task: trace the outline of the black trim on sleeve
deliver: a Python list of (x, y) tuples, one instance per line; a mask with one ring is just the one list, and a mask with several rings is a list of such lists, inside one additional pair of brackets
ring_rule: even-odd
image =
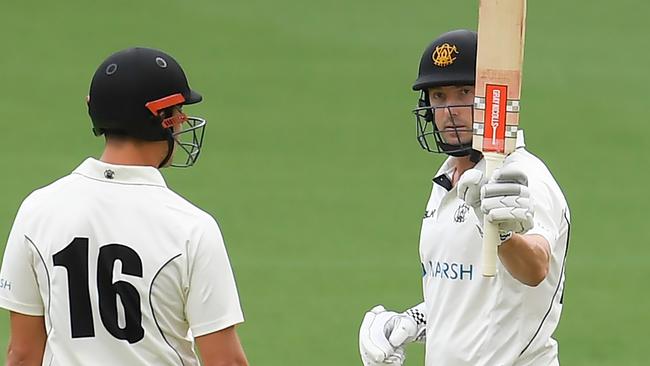
[[(32, 245), (34, 249), (37, 253), (42, 263), (45, 270), (46, 275), (48, 284), (48, 297), (47, 310), (48, 316), (51, 320), (53, 318), (52, 317), (50, 313), (51, 303), (51, 281), (48, 269), (43, 257), (38, 248), (32, 240), (26, 235), (24, 235), (25, 239)], [(46, 333), (49, 334), (49, 330), (46, 330)], [(50, 330), (51, 328), (51, 323), (50, 325)]]
[[(50, 312), (51, 304), (51, 281), (49, 273), (48, 268), (44, 259), (38, 248), (32, 240), (26, 235), (24, 235), (25, 239), (33, 246), (39, 257), (44, 267), (48, 283), (48, 297), (47, 312), (48, 316), (45, 319), (46, 330), (46, 334), (49, 335), (52, 327), (51, 320), (48, 321), (48, 319), (52, 319)], [(54, 361), (54, 354), (50, 352), (50, 358), (48, 364), (48, 366), (52, 365)], [(49, 327), (47, 326), (49, 322)]]
[(171, 345), (165, 336), (157, 320), (153, 306), (152, 299), (152, 290), (155, 280), (165, 266), (170, 263), (175, 259), (183, 255), (180, 253), (170, 259), (164, 264), (160, 268), (155, 274), (151, 282), (149, 290), (149, 302), (155, 324), (159, 331), (163, 339), (168, 345), (177, 355), (179, 359), (182, 366), (185, 366), (182, 358), (178, 351)]
[[(541, 322), (537, 329), (530, 340), (524, 348), (519, 355), (520, 357), (528, 349), (538, 334), (541, 329), (553, 306), (553, 301), (557, 295), (559, 288), (564, 276), (566, 260), (568, 252), (569, 246), (571, 225), (569, 220), (566, 215), (566, 211), (564, 211), (563, 216), (567, 223), (568, 227), (567, 236), (567, 240), (565, 246), (565, 251), (560, 274), (560, 277), (554, 293), (551, 298), (551, 302), (548, 309)], [(563, 302), (564, 291), (560, 294), (561, 298), (560, 302)]]
[(442, 174), (432, 179), (434, 183), (439, 185), (446, 189), (447, 191), (451, 191), (452, 187), (453, 189), (452, 183), (448, 176), (446, 174)]

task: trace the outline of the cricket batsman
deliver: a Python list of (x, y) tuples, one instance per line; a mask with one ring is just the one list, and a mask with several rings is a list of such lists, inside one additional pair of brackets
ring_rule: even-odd
[(0, 274), (0, 307), (10, 311), (10, 339), (6, 365), (36, 366), (127, 365), (249, 365), (234, 327), (244, 321), (234, 277), (219, 226), (213, 217), (180, 196), (168, 187), (159, 169), (171, 166), (192, 166), (196, 161), (202, 147), (205, 119), (185, 115), (183, 107), (203, 101), (202, 96), (189, 87), (184, 71), (173, 57), (159, 50), (139, 47), (122, 50), (111, 55), (100, 64), (92, 79), (87, 105), (95, 136), (105, 136), (105, 147), (99, 159), (89, 157), (70, 174), (30, 194), (21, 205), (8, 238)]
[[(427, 151), (449, 155), (433, 178), (433, 186), (422, 221), (419, 248), (422, 271), (423, 301), (401, 313), (376, 306), (366, 313), (361, 324), (359, 338), (360, 355), (365, 366), (402, 365), (405, 358), (405, 346), (412, 342), (424, 342), (426, 349), (425, 366), (559, 366), (558, 345), (552, 335), (558, 324), (563, 302), (565, 264), (570, 228), (570, 212), (561, 189), (544, 163), (525, 149), (523, 130), (517, 131), (517, 148), (491, 176), (485, 176), (485, 160), (480, 152), (472, 148), (472, 137), (477, 45), (477, 33), (467, 30), (456, 30), (441, 35), (428, 46), (421, 57), (418, 76), (412, 88), (421, 93), (415, 111), (419, 144)], [(498, 225), (500, 238), (496, 277), (482, 277), (481, 250), (484, 218)]]

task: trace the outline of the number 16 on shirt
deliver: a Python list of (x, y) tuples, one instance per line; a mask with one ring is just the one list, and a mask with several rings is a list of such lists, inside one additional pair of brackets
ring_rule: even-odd
[[(519, 107), (525, 32), (526, 10), (526, 0), (480, 0), (479, 13), (478, 40), (475, 99), (474, 103), (473, 148), (482, 152), (486, 161), (486, 177), (489, 179), (495, 169), (501, 166), (505, 157), (515, 149), (517, 130), (519, 122)], [(499, 242), (498, 227), (486, 221), (484, 223), (482, 272), (484, 276), (491, 277), (496, 275), (497, 246)]]

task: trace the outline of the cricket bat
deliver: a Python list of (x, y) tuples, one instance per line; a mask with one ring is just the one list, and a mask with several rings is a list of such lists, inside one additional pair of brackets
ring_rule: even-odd
[[(526, 0), (479, 0), (479, 18), (475, 99), (474, 103), (473, 148), (482, 152), (486, 162), (486, 179), (490, 178), (496, 168), (501, 166), (505, 157), (515, 149), (517, 132), (519, 121), (519, 107), (521, 91), (522, 68), (524, 49), (526, 10)], [(496, 275), (497, 246), (499, 242), (498, 226), (485, 221), (483, 233), (482, 268), (484, 277), (492, 277)]]

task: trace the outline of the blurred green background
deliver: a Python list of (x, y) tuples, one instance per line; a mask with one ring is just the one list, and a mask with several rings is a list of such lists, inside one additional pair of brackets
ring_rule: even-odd
[[(476, 28), (477, 1), (276, 0), (272, 1), (42, 1), (5, 2), (0, 13), (0, 108), (4, 125), (1, 137), (0, 233), (6, 238), (19, 203), (29, 192), (71, 171), (87, 156), (99, 156), (103, 139), (92, 137), (84, 100), (94, 68), (112, 51), (136, 45), (162, 48), (176, 57), (185, 68), (192, 86), (204, 95), (205, 102), (185, 110), (209, 120), (203, 154), (197, 166), (188, 170), (165, 170), (169, 186), (214, 215), (221, 224), (233, 264), (247, 321), (239, 328), (242, 341), (252, 365), (358, 365), (357, 330), (364, 312), (377, 303), (399, 310), (421, 301), (420, 270), (417, 246), (421, 217), (431, 186), (430, 179), (444, 157), (423, 152), (415, 141), (415, 122), (410, 112), (418, 95), (410, 90), (422, 49), (438, 34), (459, 27)], [(529, 149), (545, 160), (564, 190), (572, 209), (572, 236), (566, 274), (565, 307), (557, 334), (562, 365), (647, 365), (650, 306), (650, 236), (643, 211), (647, 207), (649, 120), (641, 112), (647, 107), (650, 57), (648, 45), (650, 3), (638, 0), (546, 1), (529, 1), (522, 121)], [(409, 345), (407, 365), (423, 365), (422, 345)], [(7, 313), (1, 315), (0, 348), (8, 342)]]

